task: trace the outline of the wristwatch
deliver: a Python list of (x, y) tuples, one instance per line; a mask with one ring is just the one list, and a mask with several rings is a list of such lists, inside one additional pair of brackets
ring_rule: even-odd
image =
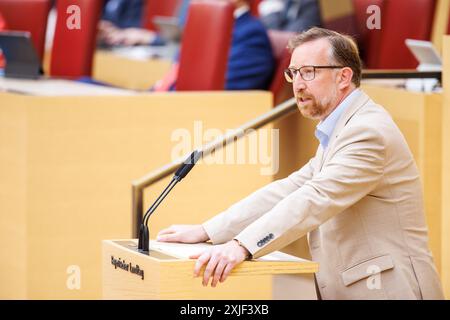
[(232, 239), (235, 240), (238, 244), (238, 245), (245, 249), (247, 253), (246, 258), (245, 256), (245, 260), (250, 260), (252, 259), (252, 255), (248, 249), (237, 239), (235, 238), (236, 239)]

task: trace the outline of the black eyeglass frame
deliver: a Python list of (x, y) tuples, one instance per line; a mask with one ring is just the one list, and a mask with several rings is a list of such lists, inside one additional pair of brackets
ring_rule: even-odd
[[(345, 68), (345, 66), (329, 65), (328, 66), (322, 65), (306, 65), (299, 68), (295, 68), (291, 67), (285, 69), (284, 72), (285, 78), (287, 82), (291, 83), (295, 80), (295, 76), (292, 71), (298, 72), (304, 81), (311, 81), (315, 79), (316, 69), (338, 69)], [(313, 77), (310, 79), (305, 79), (301, 71), (304, 68), (313, 68)], [(294, 76), (290, 77), (291, 73)]]

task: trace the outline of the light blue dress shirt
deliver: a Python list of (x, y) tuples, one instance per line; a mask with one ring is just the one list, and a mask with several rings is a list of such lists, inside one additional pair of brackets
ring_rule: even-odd
[(336, 125), (341, 115), (347, 107), (351, 105), (361, 93), (361, 90), (357, 88), (340, 103), (326, 119), (322, 121), (316, 126), (315, 135), (318, 140), (319, 140), (320, 144), (324, 150), (327, 148), (329, 141)]

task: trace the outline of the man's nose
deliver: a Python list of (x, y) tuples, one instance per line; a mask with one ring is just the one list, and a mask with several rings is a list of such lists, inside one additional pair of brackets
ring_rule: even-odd
[(293, 84), (293, 88), (295, 92), (297, 92), (305, 89), (306, 88), (306, 84), (304, 80), (303, 79), (300, 74), (297, 74), (294, 78)]

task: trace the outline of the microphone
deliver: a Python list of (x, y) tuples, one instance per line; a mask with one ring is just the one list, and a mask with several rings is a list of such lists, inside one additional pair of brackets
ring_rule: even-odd
[(201, 157), (203, 152), (195, 150), (181, 165), (176, 172), (168, 186), (165, 188), (161, 194), (149, 208), (143, 217), (139, 232), (139, 236), (138, 249), (140, 252), (148, 254), (149, 250), (149, 244), (150, 238), (148, 224), (149, 217), (150, 217), (164, 199), (177, 183), (181, 181), (190, 171)]

